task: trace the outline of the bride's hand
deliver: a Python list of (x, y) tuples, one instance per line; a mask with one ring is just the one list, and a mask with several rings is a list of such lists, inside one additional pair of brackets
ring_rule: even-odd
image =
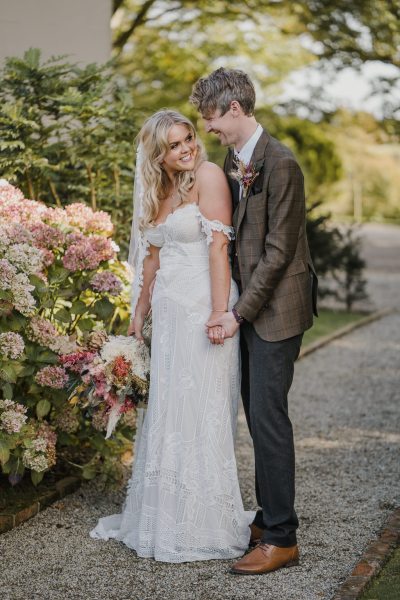
[(128, 330), (127, 334), (130, 336), (134, 335), (139, 341), (143, 341), (142, 328), (143, 330), (144, 319), (145, 318), (140, 315), (135, 315), (133, 319), (132, 319), (128, 328)]

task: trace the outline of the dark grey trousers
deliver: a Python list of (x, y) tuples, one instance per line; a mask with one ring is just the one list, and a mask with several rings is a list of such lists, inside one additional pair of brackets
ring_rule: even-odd
[(294, 363), (299, 355), (303, 334), (279, 342), (269, 342), (260, 338), (251, 324), (244, 321), (241, 328), (242, 388), (242, 398), (248, 425), (253, 441), (255, 457), (256, 496), (259, 508), (253, 522), (265, 530), (261, 541), (281, 547), (287, 547), (296, 544), (296, 531), (299, 522), (294, 508), (295, 488), (295, 463), (292, 425), (288, 413), (288, 393), (292, 383), (294, 370)]

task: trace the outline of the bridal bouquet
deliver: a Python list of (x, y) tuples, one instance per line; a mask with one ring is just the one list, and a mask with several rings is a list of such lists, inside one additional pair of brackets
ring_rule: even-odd
[(150, 356), (148, 347), (135, 338), (118, 335), (109, 337), (98, 351), (82, 351), (61, 357), (62, 365), (72, 374), (76, 374), (72, 392), (69, 402), (74, 405), (79, 404), (85, 409), (94, 420), (96, 413), (104, 416), (106, 431), (106, 439), (110, 437), (121, 416), (133, 408), (146, 405), (149, 386)]

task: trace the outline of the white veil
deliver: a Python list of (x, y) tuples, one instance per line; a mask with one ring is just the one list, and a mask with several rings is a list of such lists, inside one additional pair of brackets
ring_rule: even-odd
[(128, 262), (134, 272), (131, 297), (131, 313), (133, 317), (143, 284), (143, 262), (147, 253), (148, 245), (144, 235), (139, 226), (143, 211), (143, 193), (144, 191), (142, 179), (143, 147), (141, 142), (137, 148), (133, 197), (133, 212), (131, 234), (129, 248)]

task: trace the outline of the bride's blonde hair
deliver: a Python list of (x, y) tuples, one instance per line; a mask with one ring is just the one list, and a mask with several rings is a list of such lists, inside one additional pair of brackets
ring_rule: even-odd
[(168, 134), (172, 126), (177, 124), (185, 125), (192, 134), (196, 142), (197, 152), (193, 171), (182, 171), (176, 173), (176, 192), (178, 204), (183, 204), (188, 198), (188, 194), (195, 182), (195, 174), (198, 167), (207, 157), (202, 143), (198, 138), (194, 127), (191, 121), (177, 111), (169, 110), (160, 110), (147, 119), (138, 135), (138, 143), (142, 145), (143, 158), (142, 167), (142, 180), (144, 191), (142, 206), (143, 211), (140, 223), (141, 228), (149, 226), (155, 219), (159, 211), (161, 201), (166, 198), (170, 189), (170, 181), (162, 166), (162, 162), (170, 147), (168, 143)]

